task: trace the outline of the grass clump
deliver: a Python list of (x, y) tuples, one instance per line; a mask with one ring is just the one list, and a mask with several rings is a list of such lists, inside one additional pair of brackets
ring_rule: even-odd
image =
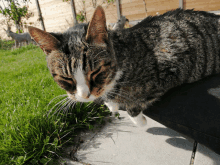
[(1, 51), (4, 50), (10, 50), (15, 43), (15, 41), (13, 40), (4, 40), (6, 39), (2, 40), (0, 37), (0, 47)]
[[(54, 158), (60, 157), (62, 145), (72, 143), (72, 140), (76, 135), (77, 130), (87, 128), (93, 128), (93, 123), (102, 123), (104, 117), (110, 112), (103, 106), (97, 106), (92, 103), (82, 104), (78, 103), (74, 104), (66, 104), (67, 100), (64, 95), (66, 92), (57, 86), (47, 68), (45, 57), (45, 55), (42, 50), (35, 46), (29, 45), (29, 46), (20, 48), (13, 51), (9, 50), (5, 51), (0, 50), (0, 78), (0, 107), (1, 111), (0, 116), (0, 164), (3, 165), (38, 164), (54, 164)], [(48, 104), (55, 96), (59, 96), (48, 106)], [(49, 109), (51, 109), (51, 112), (47, 118)], [(56, 105), (59, 101), (60, 103)]]

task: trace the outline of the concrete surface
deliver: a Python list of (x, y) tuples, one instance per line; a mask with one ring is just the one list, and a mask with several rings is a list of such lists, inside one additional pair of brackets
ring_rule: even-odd
[(141, 128), (134, 125), (130, 120), (126, 111), (120, 111), (120, 115), (121, 119), (114, 119), (111, 123), (107, 123), (103, 128), (95, 132), (86, 133), (82, 138), (84, 141), (79, 148), (75, 155), (79, 162), (74, 162), (68, 161), (68, 165), (77, 165), (81, 164), (102, 165), (108, 164), (109, 165), (176, 165), (189, 165), (191, 160), (193, 145), (194, 141), (183, 137), (178, 133), (168, 128), (149, 118), (147, 118), (148, 123), (147, 126)]
[(195, 157), (195, 161), (194, 165), (220, 165), (220, 155), (217, 154), (211, 150), (206, 147), (202, 145), (198, 144), (196, 153)]
[[(138, 127), (133, 124), (128, 116), (126, 111), (120, 111), (120, 115), (121, 119), (113, 119), (111, 123), (107, 122), (105, 126), (94, 131), (89, 131), (81, 134), (80, 137), (84, 142), (80, 145), (77, 151), (74, 156), (79, 161), (73, 161), (69, 159), (66, 159), (68, 165), (138, 165), (220, 165), (220, 156), (211, 150), (202, 145), (198, 144), (197, 147), (194, 159), (192, 159), (193, 152), (193, 148), (194, 140), (184, 137), (180, 134), (147, 117), (147, 126), (143, 127)], [(73, 147), (69, 146), (70, 151)]]

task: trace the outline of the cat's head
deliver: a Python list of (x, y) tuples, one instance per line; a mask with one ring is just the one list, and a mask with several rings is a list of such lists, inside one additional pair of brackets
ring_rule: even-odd
[(50, 71), (54, 79), (60, 87), (66, 90), (69, 97), (74, 100), (84, 102), (92, 101), (96, 99), (106, 95), (112, 88), (114, 85), (116, 80), (120, 77), (120, 73), (117, 69), (117, 64), (112, 47), (112, 44), (109, 38), (106, 25), (106, 20), (104, 11), (102, 7), (98, 6), (89, 24), (81, 24), (74, 27), (63, 33), (48, 33), (39, 29), (32, 27), (28, 27), (29, 32), (31, 36), (45, 53), (47, 57), (47, 64)]

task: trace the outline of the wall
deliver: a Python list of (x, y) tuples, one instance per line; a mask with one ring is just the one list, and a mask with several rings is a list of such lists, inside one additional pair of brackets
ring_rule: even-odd
[[(126, 16), (130, 21), (141, 20), (150, 15), (156, 15), (157, 13), (162, 14), (170, 10), (175, 9), (179, 7), (179, 0), (120, 0), (120, 6), (121, 14)], [(73, 26), (73, 19), (70, 2), (63, 2), (63, 0), (39, 0), (39, 2), (44, 20), (46, 31), (53, 32), (62, 32), (72, 26)], [(104, 9), (106, 14), (107, 24), (114, 23), (117, 21), (117, 11), (116, 2), (109, 4), (105, 2), (107, 0), (85, 0), (85, 3), (83, 3), (83, 0), (74, 0), (75, 2), (76, 13), (80, 13), (85, 7), (87, 21), (90, 20), (95, 9), (95, 6), (102, 5)], [(218, 0), (206, 1), (208, 0), (184, 0), (184, 9), (190, 9), (195, 8), (195, 10), (214, 11), (220, 10), (220, 1)], [(32, 17), (26, 22), (32, 22), (32, 25), (41, 29), (41, 25), (39, 21), (37, 21), (38, 17), (38, 12), (36, 6), (35, 0), (29, 0), (32, 2), (29, 6), (29, 10), (34, 13), (34, 17)], [(8, 39), (3, 29), (7, 27), (3, 25), (0, 29), (0, 37)], [(15, 27), (12, 27), (12, 31), (16, 31)], [(0, 20), (3, 18), (0, 14)], [(27, 29), (24, 30), (27, 31)]]

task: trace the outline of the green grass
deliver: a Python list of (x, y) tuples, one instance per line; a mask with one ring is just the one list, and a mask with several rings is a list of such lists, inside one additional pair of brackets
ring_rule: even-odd
[(0, 39), (0, 47), (1, 51), (4, 50), (10, 50), (15, 43), (15, 41), (11, 40), (1, 40), (1, 37)]
[[(61, 112), (59, 113), (55, 113), (57, 106), (53, 106), (64, 98), (60, 96), (56, 99), (48, 106), (50, 101), (57, 96), (67, 93), (58, 86), (54, 81), (48, 70), (45, 58), (45, 55), (41, 49), (33, 45), (30, 45), (13, 51), (9, 50), (0, 50), (0, 132), (0, 165), (40, 164), (53, 164), (56, 159), (62, 155), (62, 147), (67, 144), (72, 143), (72, 139), (76, 137), (79, 130), (87, 128), (93, 128), (93, 124), (98, 122), (102, 124), (104, 116), (108, 115), (109, 111), (103, 106), (94, 106), (93, 103), (83, 104), (77, 103), (73, 109), (67, 109), (68, 113)], [(51, 108), (52, 111), (47, 118), (48, 112)], [(61, 103), (60, 106), (65, 103)]]

